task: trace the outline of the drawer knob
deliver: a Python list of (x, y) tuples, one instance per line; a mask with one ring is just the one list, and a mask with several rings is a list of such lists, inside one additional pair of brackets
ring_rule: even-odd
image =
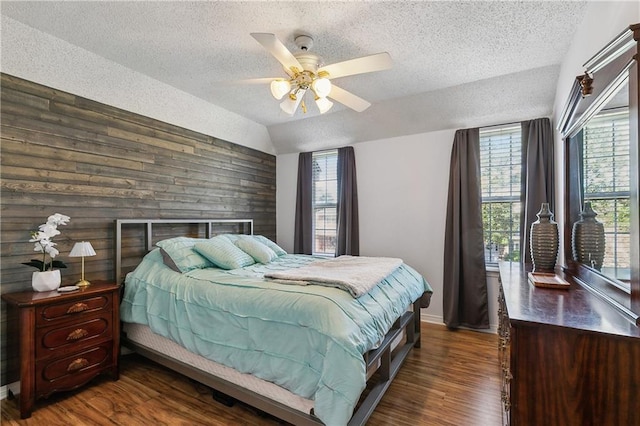
[(87, 330), (79, 328), (69, 333), (69, 334), (66, 339), (68, 341), (77, 340), (82, 338), (88, 335), (89, 334)]
[(87, 304), (86, 303), (78, 302), (68, 308), (67, 313), (67, 314), (76, 313), (88, 310), (89, 308)]
[(71, 372), (76, 371), (85, 367), (89, 364), (88, 360), (84, 358), (78, 358), (71, 362), (67, 368), (67, 372)]

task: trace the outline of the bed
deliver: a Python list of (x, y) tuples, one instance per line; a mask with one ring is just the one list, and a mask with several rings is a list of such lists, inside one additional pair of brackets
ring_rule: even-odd
[[(253, 223), (250, 219), (217, 221), (213, 220), (173, 221), (131, 219), (116, 221), (116, 277), (122, 279), (123, 253), (123, 226), (142, 226), (145, 230), (143, 236), (147, 253), (133, 271), (127, 274), (121, 304), (121, 318), (123, 322), (123, 344), (136, 352), (229, 396), (296, 425), (363, 425), (370, 416), (412, 348), (420, 345), (420, 308), (429, 305), (431, 289), (425, 279), (409, 266), (386, 258), (374, 259), (341, 257), (329, 260), (315, 257), (288, 254), (270, 240), (253, 234)], [(384, 277), (365, 289), (343, 288), (352, 280), (324, 281), (319, 277), (298, 276), (296, 272), (313, 271), (319, 266), (335, 271), (339, 262), (351, 264), (369, 262), (365, 278), (369, 281), (377, 276)], [(206, 230), (201, 238), (180, 237), (156, 239), (153, 227), (166, 223), (203, 225)], [(216, 225), (242, 224), (242, 235), (216, 232)]]

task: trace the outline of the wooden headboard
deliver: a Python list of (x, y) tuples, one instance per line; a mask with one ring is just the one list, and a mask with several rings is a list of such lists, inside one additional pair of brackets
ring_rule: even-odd
[[(162, 234), (160, 240), (172, 236), (189, 236), (206, 238), (210, 238), (219, 233), (230, 233), (229, 228), (234, 227), (235, 232), (253, 235), (253, 219), (141, 219), (117, 219), (115, 222), (115, 254), (114, 275), (116, 282), (122, 283), (125, 279), (122, 273), (123, 265), (123, 224), (126, 228), (133, 227), (143, 231), (140, 237), (138, 232), (134, 237), (143, 239), (144, 252), (146, 253), (152, 250), (155, 244), (154, 240), (157, 236), (154, 231), (161, 227), (176, 226), (181, 232), (177, 235)], [(184, 229), (188, 229), (185, 233)]]

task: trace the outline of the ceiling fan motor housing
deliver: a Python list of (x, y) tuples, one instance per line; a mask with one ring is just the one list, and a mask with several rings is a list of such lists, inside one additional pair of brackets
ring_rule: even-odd
[(300, 52), (295, 53), (294, 56), (298, 61), (302, 67), (304, 71), (309, 71), (316, 75), (318, 68), (324, 65), (324, 60), (319, 56), (308, 52), (313, 47), (313, 38), (309, 35), (305, 34), (301, 34), (294, 37), (295, 43), (300, 50)]
[(316, 74), (318, 69), (323, 65), (324, 65), (323, 60), (320, 56), (310, 53), (304, 52), (293, 54), (303, 68), (303, 70), (312, 72), (312, 73)]

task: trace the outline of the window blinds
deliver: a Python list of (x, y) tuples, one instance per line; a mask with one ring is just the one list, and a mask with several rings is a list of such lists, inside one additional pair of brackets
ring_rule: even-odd
[(497, 201), (502, 200), (519, 201), (521, 188), (521, 126), (515, 126), (480, 129), (480, 154), (482, 195), (483, 201)]
[(629, 125), (629, 113), (627, 108), (601, 112), (585, 126), (583, 136), (583, 179), (584, 197), (586, 201), (591, 201), (593, 209), (599, 214), (597, 218), (605, 225), (605, 255), (603, 263), (603, 270), (609, 269), (611, 275), (623, 280), (627, 279), (630, 265), (630, 206)]
[(585, 195), (603, 197), (618, 197), (620, 192), (628, 195), (629, 187), (629, 121), (628, 110), (600, 114), (592, 119), (584, 129), (584, 146), (583, 150), (584, 166), (584, 185)]
[(520, 260), (519, 246), (520, 242), (519, 228), (520, 226), (522, 157), (521, 126), (519, 124), (480, 129), (480, 154), (482, 207), (485, 253), (485, 260), (487, 264), (495, 264), (500, 259), (516, 261)]
[(332, 255), (335, 253), (337, 229), (337, 202), (338, 198), (337, 181), (337, 166), (338, 150), (331, 150), (327, 151), (313, 152), (313, 233), (314, 237), (313, 250), (313, 254)]

